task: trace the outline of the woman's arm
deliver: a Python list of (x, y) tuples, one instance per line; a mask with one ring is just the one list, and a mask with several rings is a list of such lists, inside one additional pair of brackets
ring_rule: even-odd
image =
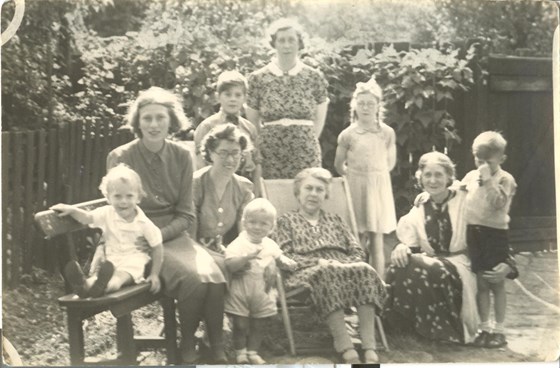
[(418, 208), (415, 207), (410, 210), (410, 212), (399, 220), (396, 231), (397, 237), (401, 243), (394, 248), (391, 254), (391, 264), (392, 264), (398, 267), (404, 267), (408, 264), (409, 256), (412, 252), (412, 248), (416, 248), (419, 243), (418, 233), (414, 222), (415, 216), (419, 216)]
[(324, 127), (325, 122), (328, 109), (329, 100), (328, 99), (324, 102), (317, 105), (316, 104), (315, 113), (314, 126), (317, 138), (319, 138), (321, 134)]
[(175, 158), (183, 163), (182, 174), (180, 177), (178, 182), (173, 184), (178, 185), (178, 194), (177, 201), (175, 204), (175, 213), (173, 219), (165, 226), (161, 228), (162, 237), (164, 242), (174, 238), (185, 231), (191, 228), (195, 218), (193, 205), (192, 188), (193, 167), (190, 153), (186, 152), (188, 154)]
[(388, 147), (387, 163), (389, 171), (393, 170), (396, 164), (396, 138), (394, 130), (391, 127), (388, 144), (387, 149)]
[(258, 134), (260, 134), (261, 119), (260, 112), (260, 111), (247, 106), (245, 110), (247, 119), (254, 125), (256, 129)]
[(294, 242), (291, 222), (289, 218), (285, 216), (278, 217), (276, 228), (271, 236), (276, 242), (284, 253), (284, 255), (288, 257), (297, 263), (296, 269), (301, 269), (317, 265), (319, 260), (319, 257), (311, 257), (306, 255), (298, 254), (294, 248), (298, 246)]
[(334, 165), (337, 172), (341, 175), (345, 175), (346, 173), (346, 167), (345, 162), (346, 164), (347, 151), (348, 151), (347, 147), (342, 145), (339, 143), (336, 150)]

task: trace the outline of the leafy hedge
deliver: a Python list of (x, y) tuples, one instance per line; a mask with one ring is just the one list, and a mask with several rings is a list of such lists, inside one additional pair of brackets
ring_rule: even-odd
[[(26, 1), (26, 17), (18, 33), (2, 50), (2, 107), (3, 129), (30, 129), (51, 124), (62, 124), (82, 120), (90, 122), (106, 121), (121, 124), (127, 105), (141, 90), (153, 85), (172, 89), (183, 98), (186, 113), (195, 125), (216, 110), (215, 80), (223, 70), (235, 68), (246, 74), (266, 64), (273, 53), (264, 39), (264, 26), (282, 16), (296, 15), (312, 37), (307, 40), (302, 59), (323, 72), (328, 80), (330, 103), (326, 127), (321, 138), (324, 166), (332, 170), (337, 135), (348, 123), (349, 100), (356, 83), (375, 76), (384, 89), (387, 106), (386, 120), (397, 132), (399, 158), (394, 177), (397, 200), (407, 204), (414, 191), (411, 170), (419, 155), (434, 148), (441, 150), (453, 149), (453, 143), (459, 141), (448, 106), (456, 93), (467, 89), (474, 81), (469, 65), (474, 54), (474, 46), (460, 53), (440, 42), (451, 35), (461, 39), (480, 24), (469, 21), (453, 24), (453, 18), (476, 12), (484, 14), (487, 5), (479, 0), (454, 2), (446, 0), (423, 1), (413, 7), (397, 2), (381, 6), (373, 2), (361, 12), (349, 5), (338, 3), (326, 6), (311, 2), (282, 0), (264, 2), (259, 0), (163, 0), (154, 2), (142, 0), (80, 0)], [(403, 35), (413, 42), (422, 42), (429, 47), (401, 51), (388, 47), (375, 53), (373, 41), (386, 41), (373, 36), (398, 38)], [(491, 35), (512, 33), (509, 20), (499, 18), (505, 30), (500, 30), (490, 22), (483, 23), (489, 35), (479, 34), (478, 50), (507, 50), (494, 45)], [(524, 4), (525, 19), (550, 21), (537, 5)], [(527, 34), (528, 41), (518, 45), (525, 47), (543, 31), (518, 26), (516, 35)], [(504, 5), (487, 12), (493, 14), (512, 14), (519, 6)], [(3, 25), (9, 17), (9, 5), (2, 8)], [(541, 42), (535, 42), (538, 52), (545, 52)]]

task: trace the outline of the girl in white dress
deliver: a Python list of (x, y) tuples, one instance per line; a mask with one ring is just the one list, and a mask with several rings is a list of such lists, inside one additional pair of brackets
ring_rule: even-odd
[(396, 142), (394, 130), (381, 121), (382, 103), (382, 90), (373, 78), (366, 83), (358, 83), (351, 102), (351, 124), (338, 135), (338, 144), (335, 160), (335, 167), (339, 174), (346, 175), (348, 181), (359, 232), (363, 248), (369, 253), (369, 262), (383, 278), (385, 267), (383, 234), (390, 233), (396, 229), (396, 216), (390, 174), (396, 163)]

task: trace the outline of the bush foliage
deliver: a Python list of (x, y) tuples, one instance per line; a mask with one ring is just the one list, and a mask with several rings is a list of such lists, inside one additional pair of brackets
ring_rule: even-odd
[[(465, 90), (473, 83), (472, 62), (474, 48), (460, 52), (449, 46), (477, 36), (478, 51), (514, 53), (519, 49), (532, 51), (535, 55), (550, 54), (553, 18), (544, 6), (528, 1), (496, 5), (480, 0), (436, 0), (379, 2), (375, 0), (314, 2), (299, 0), (162, 0), (153, 2), (146, 0), (28, 0), (26, 4), (26, 15), (17, 35), (2, 48), (2, 130), (31, 129), (83, 120), (93, 124), (101, 120), (122, 124), (127, 105), (141, 90), (156, 85), (173, 90), (183, 98), (185, 111), (194, 126), (216, 110), (215, 82), (218, 74), (227, 69), (237, 69), (246, 74), (266, 64), (273, 53), (263, 36), (267, 24), (282, 16), (296, 17), (309, 34), (301, 59), (324, 72), (329, 84), (330, 106), (325, 130), (321, 138), (325, 167), (332, 169), (337, 136), (348, 123), (348, 106), (355, 84), (375, 76), (384, 89), (387, 108), (386, 120), (397, 132), (399, 159), (395, 177), (399, 197), (408, 198), (412, 193), (411, 165), (421, 153), (436, 148), (440, 150), (451, 149), (458, 139), (448, 105), (457, 93)], [(405, 41), (424, 44), (422, 49), (388, 47), (376, 50), (373, 42)], [(2, 24), (8, 24), (12, 11), (9, 4), (2, 7)]]

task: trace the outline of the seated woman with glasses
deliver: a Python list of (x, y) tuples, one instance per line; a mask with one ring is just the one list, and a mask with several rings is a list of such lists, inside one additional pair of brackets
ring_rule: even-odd
[[(240, 163), (241, 156), (248, 145), (248, 139), (235, 124), (228, 123), (214, 128), (204, 137), (201, 146), (201, 152), (204, 159), (211, 164), (193, 173), (193, 198), (196, 214), (195, 230), (193, 229), (193, 238), (212, 252), (223, 253), (223, 247), (237, 237), (243, 210), (246, 204), (253, 199), (253, 184), (247, 179), (235, 173)], [(223, 262), (219, 262), (220, 266), (223, 270)]]

